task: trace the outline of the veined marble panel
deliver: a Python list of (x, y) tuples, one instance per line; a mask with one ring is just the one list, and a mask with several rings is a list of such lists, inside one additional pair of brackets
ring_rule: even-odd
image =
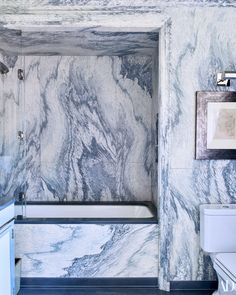
[(158, 249), (158, 230), (157, 225), (151, 224), (142, 225), (132, 224), (126, 225), (119, 224), (109, 225), (83, 224), (79, 225), (73, 224), (69, 224), (65, 225), (61, 224), (39, 224), (35, 225), (31, 224), (16, 224), (16, 253), (17, 257), (22, 257), (22, 277), (68, 277), (73, 278), (86, 277), (157, 277)]
[(152, 180), (152, 191), (153, 201), (157, 208), (159, 208), (158, 185), (158, 151), (159, 145), (158, 147), (159, 129), (159, 122), (160, 94), (159, 83), (160, 79), (159, 60), (159, 56), (158, 49), (156, 49), (156, 53), (153, 57), (152, 79), (152, 85), (153, 93), (152, 97), (153, 101), (152, 106), (152, 124), (153, 138), (153, 142), (154, 146), (152, 160), (153, 158)]
[[(203, 254), (200, 248), (199, 235), (199, 205), (203, 203), (235, 203), (235, 161), (194, 161), (195, 133), (195, 93), (199, 90), (224, 90), (216, 87), (216, 75), (218, 71), (230, 69), (235, 71), (235, 56), (236, 35), (233, 27), (235, 23), (235, 9), (230, 8), (220, 9), (181, 8), (180, 14), (176, 15), (176, 9), (168, 9), (172, 22), (168, 32), (171, 43), (170, 50), (171, 58), (168, 66), (170, 86), (169, 91), (169, 97), (163, 97), (161, 112), (163, 120), (161, 124), (162, 135), (160, 139), (161, 147), (161, 156), (166, 162), (161, 168), (161, 196), (160, 233), (166, 232), (160, 235), (160, 261), (159, 276), (167, 281), (176, 280), (210, 280), (214, 278), (214, 274), (209, 256)], [(232, 83), (232, 88), (227, 88), (223, 91), (235, 90), (235, 83)], [(221, 30), (222, 26), (227, 26), (230, 30)], [(167, 288), (165, 284), (162, 280), (161, 285)]]
[(131, 8), (134, 10), (141, 7), (162, 7), (185, 6), (189, 7), (196, 6), (202, 6), (231, 7), (235, 7), (235, 1), (233, 0), (175, 0), (167, 0), (169, 1), (161, 0), (127, 0), (129, 1), (121, 0), (113, 0), (109, 1), (105, 0), (87, 0), (85, 1), (77, 0), (29, 0), (31, 1), (24, 0), (2, 0), (1, 4), (4, 9), (2, 12), (18, 12), (27, 11), (31, 9), (48, 9), (55, 10), (55, 8), (67, 9), (84, 8), (99, 7), (100, 9), (111, 8), (115, 9), (125, 7)]
[(134, 54), (145, 55), (152, 55), (155, 49), (158, 45), (158, 31), (142, 32), (137, 31), (135, 32), (121, 32), (109, 29), (107, 31), (95, 28), (84, 28), (71, 31), (44, 31), (22, 32), (21, 47), (22, 54), (27, 55), (80, 55), (106, 56)]
[(27, 186), (29, 190), (28, 199), (33, 200), (81, 200), (92, 201), (133, 200), (152, 200), (152, 176), (154, 151), (152, 121), (152, 58), (145, 56), (125, 56), (123, 57), (25, 57), (26, 76), (25, 81), (25, 109), (27, 154), (26, 159), (28, 170)]
[(0, 21), (0, 54), (4, 55), (2, 56), (7, 56), (11, 55), (12, 56), (16, 56), (20, 55), (21, 51), (21, 32), (20, 30), (4, 28), (3, 25), (2, 26)]
[[(202, 9), (196, 10), (182, 9), (181, 15), (175, 17), (175, 25), (173, 25), (173, 31), (172, 42), (177, 45), (172, 54), (172, 65), (175, 71), (171, 76), (172, 83), (171, 92), (172, 98), (170, 108), (172, 133), (171, 134), (171, 149), (170, 153), (171, 159), (171, 168), (186, 168), (191, 169), (194, 164), (195, 144), (194, 146), (195, 136), (195, 113), (196, 91), (235, 91), (236, 87), (236, 82), (232, 79), (230, 88), (217, 87), (216, 82), (216, 76), (217, 72), (227, 70), (235, 70), (236, 53), (234, 49), (236, 45), (236, 32), (232, 29), (220, 31), (220, 27), (225, 26), (231, 28), (234, 21), (235, 9), (230, 9), (222, 10), (208, 9), (203, 13)], [(189, 25), (185, 30), (185, 38), (181, 38), (181, 32), (180, 27), (183, 21)], [(214, 23), (214, 27), (208, 30), (212, 23)], [(208, 38), (204, 37), (208, 34)], [(221, 15), (219, 20), (218, 15)], [(188, 81), (183, 83), (181, 81)]]
[[(235, 194), (236, 192), (234, 184), (236, 181), (235, 169), (236, 167), (233, 161), (218, 161), (212, 162), (209, 166), (209, 160), (202, 163), (196, 163), (194, 170), (186, 169), (172, 169), (170, 175), (170, 202), (175, 205), (167, 212), (172, 221), (172, 232), (170, 241), (171, 247), (170, 255), (171, 259), (169, 280), (210, 280), (215, 279), (215, 274), (211, 266), (211, 261), (209, 256), (203, 253), (200, 247), (200, 241), (199, 237), (200, 223), (199, 205), (209, 203), (235, 203), (236, 199)], [(184, 239), (185, 235), (189, 237)], [(181, 240), (181, 248), (179, 246)]]
[(24, 157), (26, 181), (26, 191), (27, 199), (33, 199), (36, 201), (42, 200), (42, 190), (43, 190), (41, 178), (41, 143), (40, 139), (41, 125), (41, 117), (40, 113), (41, 101), (41, 90), (40, 85), (41, 84), (37, 83), (40, 75), (40, 65), (38, 57), (32, 57), (29, 59), (24, 58), (25, 91), (24, 94), (24, 112), (21, 114), (24, 120), (25, 142), (25, 157)]
[(159, 34), (157, 29), (149, 29), (137, 28), (134, 30), (127, 29), (126, 31), (118, 28), (85, 27), (81, 28), (77, 27), (60, 29), (60, 25), (58, 28), (42, 28), (42, 29), (23, 27), (19, 29), (10, 29), (0, 26), (0, 52), (10, 55), (62, 55), (71, 56), (75, 55), (82, 56), (106, 56), (135, 54), (144, 55), (152, 55), (158, 46), (158, 38)]
[(120, 10), (108, 9), (105, 11), (93, 9), (85, 10), (81, 9), (77, 10), (64, 11), (64, 10), (59, 11), (55, 14), (47, 11), (42, 11), (39, 18), (38, 11), (35, 11), (24, 14), (13, 14), (9, 13), (4, 15), (0, 15), (1, 23), (1, 29), (14, 30), (20, 30), (23, 32), (57, 32), (70, 31), (74, 32), (84, 30), (92, 30), (97, 33), (101, 32), (118, 33), (120, 32), (125, 33), (156, 33), (162, 26), (166, 19), (167, 15), (162, 13), (159, 8), (149, 9), (139, 9), (135, 10), (124, 7)]
[(17, 68), (22, 66), (22, 59), (15, 56), (10, 57), (0, 56), (1, 61), (8, 66), (10, 72), (6, 75), (0, 75), (0, 196), (11, 196), (16, 194), (24, 188), (25, 181), (24, 168), (24, 163), (22, 159), (24, 158), (24, 144), (18, 138), (17, 132), (23, 128), (23, 123), (21, 115), (22, 111), (23, 85), (17, 78)]
[[(132, 200), (152, 200), (153, 141), (153, 135), (151, 114), (152, 104), (152, 58), (147, 56), (101, 57), (33, 57), (18, 58), (13, 56), (4, 58), (4, 62), (11, 68), (9, 74), (1, 79), (2, 86), (1, 127), (2, 148), (1, 165), (1, 195), (13, 194), (16, 198), (20, 191), (26, 191), (28, 200), (89, 200), (93, 201)], [(25, 80), (21, 81), (16, 78), (18, 68), (25, 68)], [(25, 134), (24, 142), (18, 141), (17, 136), (17, 130), (23, 130)]]

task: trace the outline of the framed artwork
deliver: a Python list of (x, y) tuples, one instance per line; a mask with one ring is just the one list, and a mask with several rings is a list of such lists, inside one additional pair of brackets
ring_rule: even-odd
[(196, 148), (195, 159), (236, 159), (236, 92), (197, 92), (196, 105)]

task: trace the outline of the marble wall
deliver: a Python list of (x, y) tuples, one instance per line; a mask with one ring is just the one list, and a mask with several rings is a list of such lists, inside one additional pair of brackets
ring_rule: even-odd
[[(131, 26), (160, 27), (160, 76), (159, 161), (159, 201), (160, 205), (159, 216), (160, 225), (159, 272), (159, 281), (162, 289), (168, 289), (170, 280), (212, 280), (214, 276), (209, 257), (204, 255), (200, 249), (199, 240), (199, 203), (217, 203), (230, 202), (235, 203), (235, 190), (236, 184), (235, 161), (194, 161), (195, 131), (195, 91), (200, 90), (225, 90), (216, 87), (215, 77), (218, 70), (235, 70), (236, 51), (235, 14), (236, 1), (232, 0), (213, 1), (209, 0), (172, 0), (168, 1), (156, 0), (125, 1), (121, 0), (103, 1), (104, 0), (77, 1), (36, 1), (31, 0), (32, 10), (31, 20), (37, 13), (37, 9), (45, 7), (52, 11), (57, 7), (58, 11), (67, 8), (67, 17), (64, 21), (69, 22), (69, 9), (77, 10), (82, 9), (80, 16), (77, 20), (77, 24), (90, 26), (94, 25), (101, 26), (106, 25), (124, 27)], [(13, 5), (4, 6), (2, 11), (28, 11), (26, 5), (21, 6), (20, 1), (7, 1)], [(23, 18), (19, 15), (3, 15), (4, 23), (12, 22), (13, 18)], [(38, 16), (37, 20), (40, 25), (46, 24), (47, 14), (43, 16)], [(56, 13), (53, 18), (63, 19), (62, 13)], [(30, 16), (25, 15), (22, 21), (30, 23)], [(229, 90), (235, 90), (235, 82)], [(73, 24), (76, 18), (72, 12)]]
[(105, 224), (101, 225), (95, 224), (17, 224), (15, 229), (16, 235), (16, 253), (17, 257), (22, 257), (22, 277), (52, 277), (73, 278), (110, 277), (114, 278), (123, 277), (157, 277), (158, 253), (158, 226), (155, 224), (112, 224), (114, 225)]
[[(7, 64), (10, 70), (7, 75), (0, 75), (0, 191), (1, 197), (13, 195), (17, 195), (18, 191), (22, 191), (21, 184), (23, 183), (24, 175), (24, 165), (21, 160), (24, 155), (24, 144), (18, 140), (18, 136), (17, 131), (23, 128), (22, 118), (23, 108), (22, 98), (24, 90), (23, 85), (17, 78), (17, 69), (22, 67), (22, 59), (14, 56), (8, 57), (0, 56), (0, 60)], [(18, 169), (15, 169), (17, 165)]]
[(213, 160), (199, 161), (194, 159), (195, 139), (195, 91), (236, 91), (236, 83), (233, 82), (231, 88), (216, 87), (216, 73), (221, 70), (236, 70), (236, 34), (233, 28), (236, 23), (234, 8), (181, 8), (181, 12), (177, 16), (175, 8), (168, 10), (172, 20), (170, 25), (171, 43), (171, 62), (168, 67), (170, 84), (168, 104), (168, 121), (163, 122), (166, 132), (159, 141), (163, 142), (168, 137), (163, 156), (167, 159), (166, 166), (161, 168), (163, 174), (162, 185), (165, 189), (161, 204), (161, 214), (160, 218), (162, 223), (161, 246), (161, 267), (164, 276), (168, 281), (177, 280), (211, 280), (216, 278), (212, 269), (209, 256), (203, 254), (199, 242), (199, 205), (206, 203), (235, 203), (235, 186), (236, 182), (235, 161)]
[(157, 30), (148, 28), (146, 30), (142, 28), (134, 30), (128, 28), (124, 31), (117, 31), (117, 28), (100, 28), (96, 27), (82, 28), (65, 28), (65, 30), (61, 30), (58, 28), (49, 31), (40, 29), (37, 30), (33, 29), (29, 30), (19, 29), (2, 29), (0, 26), (0, 52), (1, 52), (7, 55), (62, 55), (71, 56), (75, 55), (92, 56), (118, 56), (131, 54), (148, 55), (153, 55), (157, 47), (159, 34)]
[[(101, 57), (91, 56), (85, 57), (51, 56), (39, 57), (30, 56), (20, 57), (10, 75), (3, 78), (7, 87), (7, 83), (11, 83), (13, 73), (15, 77), (13, 84), (22, 84), (23, 89), (22, 93), (12, 93), (12, 101), (17, 97), (21, 97), (17, 114), (22, 123), (25, 136), (23, 143), (23, 154), (16, 153), (10, 168), (10, 172), (14, 172), (14, 179), (7, 178), (7, 190), (2, 186), (1, 194), (13, 193), (17, 194), (21, 190), (26, 191), (28, 201), (56, 201), (60, 200), (75, 201), (152, 201), (153, 196), (154, 160), (154, 128), (152, 120), (152, 76), (153, 60), (151, 56), (127, 55), (121, 57), (113, 56)], [(11, 133), (5, 128), (6, 137), (11, 139), (17, 147), (12, 147), (15, 152), (20, 144), (17, 140), (17, 126), (11, 122)], [(16, 79), (16, 68), (22, 60), (24, 65), (25, 79), (21, 82)], [(3, 108), (5, 125), (10, 118)], [(13, 85), (10, 85), (8, 91), (12, 91)], [(6, 92), (3, 97), (8, 98)], [(15, 133), (12, 139), (12, 132)]]

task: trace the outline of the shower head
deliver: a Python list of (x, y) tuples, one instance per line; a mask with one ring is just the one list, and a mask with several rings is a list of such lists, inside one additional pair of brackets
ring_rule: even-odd
[(8, 67), (4, 64), (1, 62), (0, 63), (0, 74), (7, 74), (9, 71)]

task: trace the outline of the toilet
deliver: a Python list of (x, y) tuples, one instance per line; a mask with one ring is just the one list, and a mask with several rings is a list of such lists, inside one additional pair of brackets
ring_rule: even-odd
[(200, 205), (200, 242), (201, 248), (212, 258), (213, 265), (218, 277), (218, 290), (212, 294), (217, 295), (225, 294), (232, 295), (236, 295), (236, 204), (209, 204), (209, 205)]

